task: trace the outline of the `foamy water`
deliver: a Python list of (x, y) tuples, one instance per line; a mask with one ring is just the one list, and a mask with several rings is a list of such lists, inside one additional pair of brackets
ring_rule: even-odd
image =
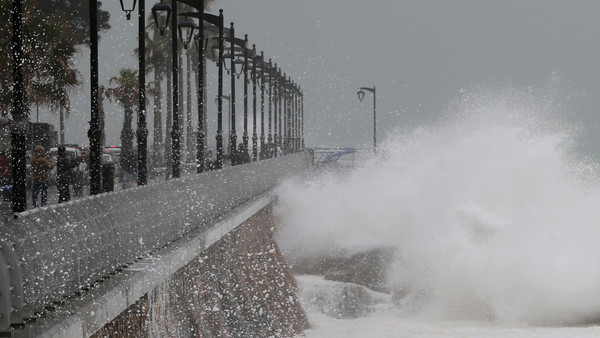
[[(600, 315), (600, 188), (596, 163), (580, 160), (571, 149), (576, 128), (561, 118), (563, 111), (551, 95), (534, 94), (509, 88), (503, 91), (467, 93), (449, 107), (447, 116), (435, 125), (397, 133), (385, 142), (376, 159), (346, 175), (325, 175), (306, 182), (288, 182), (281, 187), (279, 212), (284, 224), (279, 243), (287, 256), (296, 257), (354, 252), (376, 247), (396, 248), (396, 256), (388, 270), (388, 283), (393, 290), (409, 290), (408, 294), (384, 312), (342, 323), (349, 329), (334, 336), (363, 336), (355, 325), (369, 326), (381, 321), (393, 324), (382, 336), (395, 336), (402, 332), (427, 336), (453, 335), (480, 336), (530, 336), (536, 334), (561, 336), (599, 335), (596, 327), (564, 327), (570, 325), (597, 321)], [(309, 336), (326, 336), (328, 319), (312, 314), (323, 335), (315, 331)]]

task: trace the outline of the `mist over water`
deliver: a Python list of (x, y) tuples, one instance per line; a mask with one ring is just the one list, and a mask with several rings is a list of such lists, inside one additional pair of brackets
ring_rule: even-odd
[(565, 110), (558, 102), (552, 89), (540, 93), (508, 87), (495, 91), (478, 90), (465, 93), (448, 107), (447, 112), (437, 124), (407, 131), (398, 131), (382, 145), (376, 158), (349, 173), (320, 175), (307, 182), (288, 182), (281, 186), (279, 212), (283, 224), (279, 242), (287, 257), (301, 257), (350, 253), (377, 247), (395, 248), (395, 258), (388, 270), (389, 286), (400, 296), (397, 304), (403, 313), (433, 320), (473, 320), (506, 324), (565, 325), (596, 320), (600, 314), (600, 191), (597, 164), (578, 155), (573, 151), (578, 128), (563, 118)]

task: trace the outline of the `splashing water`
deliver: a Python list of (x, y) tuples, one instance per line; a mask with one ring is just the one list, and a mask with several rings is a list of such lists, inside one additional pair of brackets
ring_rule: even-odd
[(561, 109), (551, 97), (512, 89), (494, 93), (480, 91), (465, 94), (448, 108), (448, 114), (435, 126), (419, 128), (408, 133), (398, 132), (384, 144), (378, 158), (342, 177), (328, 174), (304, 183), (288, 182), (281, 187), (279, 212), (284, 225), (280, 237), (280, 244), (286, 255), (298, 257), (354, 252), (376, 247), (396, 248), (396, 259), (389, 267), (388, 278), (391, 289), (404, 291), (399, 306), (409, 312), (435, 319), (482, 320), (503, 323), (519, 323), (561, 325), (597, 320), (600, 314), (600, 186), (595, 163), (577, 160), (571, 149), (577, 129), (561, 119)]

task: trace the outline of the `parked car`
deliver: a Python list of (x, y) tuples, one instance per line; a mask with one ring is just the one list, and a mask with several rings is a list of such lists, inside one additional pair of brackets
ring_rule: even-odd
[(117, 178), (121, 178), (122, 174), (122, 172), (120, 162), (121, 146), (116, 146), (112, 145), (114, 146), (106, 146), (103, 153), (106, 154), (110, 154), (112, 157), (113, 162), (115, 169), (115, 177)]

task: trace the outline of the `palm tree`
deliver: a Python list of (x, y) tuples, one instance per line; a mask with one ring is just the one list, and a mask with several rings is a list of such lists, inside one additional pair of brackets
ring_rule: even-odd
[(69, 91), (81, 84), (79, 71), (73, 68), (72, 59), (77, 51), (74, 45), (59, 42), (53, 46), (50, 50), (49, 60), (44, 66), (41, 73), (41, 78), (46, 80), (45, 86), (47, 89), (46, 94), (52, 111), (59, 110), (60, 138), (60, 143), (65, 144), (65, 128), (64, 124), (65, 120), (70, 114), (70, 106)]
[(148, 69), (154, 72), (154, 80), (150, 84), (147, 91), (148, 95), (153, 96), (154, 110), (153, 145), (154, 150), (153, 161), (155, 166), (162, 164), (162, 159), (160, 153), (163, 144), (162, 121), (162, 92), (161, 88), (162, 80), (168, 72), (169, 68), (170, 49), (169, 48), (169, 35), (161, 36), (157, 27), (153, 23), (149, 23), (148, 28), (153, 27), (153, 33), (152, 38), (147, 32), (145, 37), (146, 41), (146, 56)]
[[(52, 111), (60, 110), (61, 114), (61, 125), (64, 125), (64, 117), (68, 115), (70, 110), (69, 91), (80, 84), (80, 74), (74, 67), (72, 61), (78, 51), (76, 41), (71, 33), (71, 28), (64, 14), (55, 13), (51, 14), (43, 13), (36, 9), (37, 3), (26, 3), (24, 13), (24, 83), (27, 91), (26, 100), (26, 106), (33, 102), (37, 105), (48, 104)], [(12, 62), (10, 51), (12, 47), (10, 21), (10, 2), (2, 1), (0, 5), (0, 33), (6, 33), (0, 35), (0, 48), (6, 52), (0, 54), (0, 108), (4, 114), (10, 105), (12, 80)], [(64, 141), (64, 126), (60, 134)]]
[(138, 104), (139, 83), (138, 78), (138, 73), (136, 70), (128, 69), (121, 69), (119, 73), (119, 77), (113, 77), (109, 80), (109, 84), (114, 84), (117, 86), (106, 89), (105, 93), (107, 98), (111, 100), (114, 99), (124, 108), (124, 117), (123, 128), (120, 136), (122, 148), (123, 156), (128, 156), (131, 149), (133, 149), (133, 140), (135, 135), (132, 128), (133, 112), (133, 107)]

